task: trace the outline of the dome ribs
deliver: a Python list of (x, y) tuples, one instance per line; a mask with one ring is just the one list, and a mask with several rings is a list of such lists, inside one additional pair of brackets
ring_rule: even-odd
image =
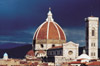
[(56, 24), (56, 22), (54, 22), (54, 24), (57, 30), (59, 37), (59, 41), (61, 38), (60, 37), (60, 33), (58, 28)]
[(50, 21), (49, 30), (49, 34), (48, 39), (54, 39), (59, 40), (59, 37), (57, 29), (52, 21), (51, 23)]
[(47, 39), (47, 26), (48, 22), (47, 22), (40, 28), (37, 38), (38, 40), (43, 39)]
[(37, 29), (34, 35), (33, 40), (37, 39), (36, 38), (36, 34), (37, 36), (38, 29)]
[(63, 30), (54, 20), (52, 16), (52, 13), (50, 9), (49, 12), (48, 12), (46, 21), (41, 24), (36, 31), (34, 35), (33, 39), (36, 44), (61, 44), (66, 42), (66, 36)]
[(59, 24), (56, 24), (59, 30), (60, 34), (61, 40), (66, 40), (63, 30), (60, 28), (61, 27), (57, 25)]

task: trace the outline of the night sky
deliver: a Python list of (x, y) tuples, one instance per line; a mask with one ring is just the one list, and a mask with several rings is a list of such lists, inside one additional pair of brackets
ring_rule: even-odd
[[(0, 44), (11, 43), (28, 44), (32, 44), (32, 41), (34, 33), (38, 26), (44, 22), (46, 20), (49, 7), (51, 7), (51, 10), (53, 14), (54, 21), (58, 23), (64, 30), (66, 34), (67, 39), (67, 43), (69, 41), (73, 41), (73, 42), (81, 44), (79, 45), (81, 46), (85, 46), (85, 18), (91, 16), (92, 13), (92, 15), (100, 18), (100, 0), (0, 0)], [(100, 33), (100, 29), (99, 28), (99, 33)], [(99, 39), (100, 37), (100, 35), (99, 34)], [(99, 43), (100, 45), (100, 42)]]

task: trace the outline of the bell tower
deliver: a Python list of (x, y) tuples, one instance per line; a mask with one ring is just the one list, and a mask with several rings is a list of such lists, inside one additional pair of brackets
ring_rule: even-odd
[(93, 59), (98, 59), (98, 31), (99, 23), (99, 19), (100, 18), (91, 16), (85, 19), (86, 23), (86, 42), (87, 54)]

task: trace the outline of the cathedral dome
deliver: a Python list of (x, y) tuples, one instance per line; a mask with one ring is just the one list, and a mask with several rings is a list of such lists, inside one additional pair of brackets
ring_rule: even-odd
[(49, 43), (52, 44), (50, 43), (57, 44), (55, 43), (59, 44), (67, 42), (66, 41), (66, 37), (64, 32), (62, 28), (53, 20), (51, 10), (49, 10), (48, 15), (48, 16), (45, 22), (40, 25), (37, 29), (34, 35), (33, 39), (33, 41), (34, 39), (37, 44), (40, 43), (38, 44), (42, 43), (40, 44), (46, 43), (47, 44)]
[(35, 58), (35, 54), (33, 50), (29, 50), (26, 55), (25, 58), (26, 56), (26, 60), (31, 60)]
[(4, 53), (3, 59), (6, 60), (8, 59), (8, 54), (6, 53)]
[(29, 50), (26, 55), (33, 56), (35, 55), (33, 50)]

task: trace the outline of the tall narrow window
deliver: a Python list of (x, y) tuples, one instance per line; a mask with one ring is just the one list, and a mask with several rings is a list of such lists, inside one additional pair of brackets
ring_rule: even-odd
[(94, 55), (95, 57), (95, 53), (94, 51)]
[(93, 53), (91, 51), (91, 56), (93, 56)]
[(60, 51), (60, 55), (62, 55), (62, 51)]
[(94, 42), (94, 46), (95, 48), (95, 44)]
[(91, 48), (93, 45), (93, 43), (91, 43)]
[(57, 54), (58, 51), (56, 51), (56, 55), (58, 55), (58, 52)]
[(95, 28), (92, 28), (92, 36), (95, 36)]
[(92, 36), (94, 36), (95, 32), (94, 34), (94, 30), (92, 30)]

